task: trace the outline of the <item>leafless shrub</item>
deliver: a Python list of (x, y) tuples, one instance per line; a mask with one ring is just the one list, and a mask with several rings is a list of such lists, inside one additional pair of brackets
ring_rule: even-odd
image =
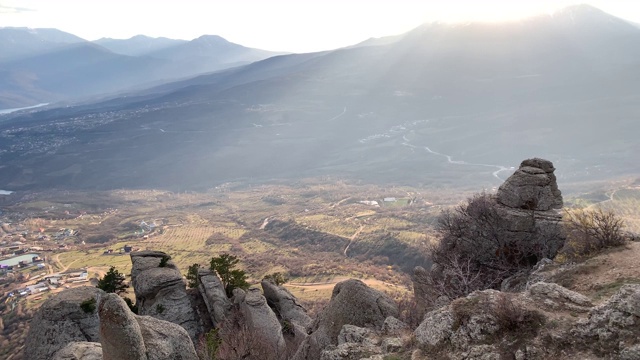
[(452, 299), (466, 295), (476, 290), (498, 288), (504, 279), (524, 269), (529, 269), (544, 257), (552, 257), (557, 250), (553, 245), (561, 242), (560, 228), (556, 222), (537, 222), (532, 211), (531, 226), (527, 231), (513, 232), (510, 222), (491, 195), (481, 193), (471, 198), (453, 210), (445, 211), (438, 220), (437, 229), (441, 236), (440, 242), (431, 248), (431, 258), (437, 265), (430, 275), (432, 279), (433, 290), (436, 295), (443, 295)]
[(493, 309), (493, 313), (499, 326), (503, 331), (510, 332), (521, 332), (523, 331), (534, 332), (538, 330), (545, 320), (542, 314), (536, 311), (525, 308), (514, 303), (508, 294), (500, 294)]
[(565, 218), (564, 229), (567, 237), (567, 241), (562, 251), (567, 257), (572, 258), (594, 254), (606, 248), (624, 245), (628, 237), (623, 230), (624, 226), (624, 221), (612, 212), (598, 209), (596, 210), (571, 210), (565, 212)]
[(409, 294), (404, 294), (402, 297), (395, 299), (399, 309), (399, 319), (409, 326), (409, 328), (414, 329), (418, 327), (423, 320), (425, 314), (425, 310), (419, 307), (414, 297)]

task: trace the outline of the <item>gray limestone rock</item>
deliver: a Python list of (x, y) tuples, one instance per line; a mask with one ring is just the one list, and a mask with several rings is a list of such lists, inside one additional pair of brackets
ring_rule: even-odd
[(521, 163), (520, 168), (501, 185), (498, 190), (497, 197), (498, 202), (510, 208), (543, 211), (562, 208), (563, 204), (561, 193), (558, 188), (556, 178), (554, 174), (555, 169), (550, 161), (537, 158), (525, 160)]
[(133, 265), (132, 274), (132, 282), (140, 315), (148, 315), (180, 325), (188, 332), (192, 340), (196, 340), (201, 331), (200, 323), (197, 318), (186, 291), (186, 287), (181, 274), (169, 260), (166, 267), (158, 267), (161, 258), (166, 253), (151, 251), (131, 253), (131, 257)]
[(284, 353), (286, 346), (281, 326), (276, 315), (268, 305), (265, 298), (257, 288), (250, 288), (245, 292), (238, 289), (234, 293), (234, 301), (238, 306), (246, 325), (251, 333), (256, 337), (258, 337), (270, 348), (279, 353)]
[(71, 342), (61, 349), (54, 354), (52, 360), (103, 360), (102, 352), (102, 348), (100, 343), (94, 342)]
[(298, 324), (307, 329), (311, 326), (312, 320), (307, 314), (306, 310), (288, 290), (267, 280), (263, 280), (261, 283), (265, 297), (270, 305), (274, 308), (282, 320), (283, 320)]
[(198, 360), (194, 346), (186, 330), (182, 327), (176, 324), (166, 321), (161, 320), (148, 316), (136, 316), (136, 320), (140, 327), (142, 336), (147, 352), (148, 360)]
[(99, 320), (97, 311), (85, 312), (80, 306), (85, 300), (95, 299), (98, 303), (101, 296), (105, 294), (102, 290), (92, 287), (80, 287), (62, 291), (44, 302), (33, 318), (25, 344), (25, 359), (36, 360), (49, 360), (55, 352), (72, 342), (99, 342)]
[(370, 288), (362, 282), (358, 280), (351, 279), (338, 283), (334, 288), (330, 302), (320, 314), (311, 327), (312, 333), (300, 346), (294, 357), (297, 360), (316, 360), (320, 358), (322, 351), (331, 345), (336, 345), (338, 341), (338, 336), (344, 325), (348, 324), (363, 327), (381, 329), (387, 316), (397, 317), (399, 312), (396, 303), (386, 295), (376, 290)]
[(404, 344), (401, 338), (386, 338), (382, 340), (381, 347), (384, 353), (391, 353), (400, 351), (403, 347)]
[(199, 284), (198, 288), (204, 300), (210, 315), (212, 321), (214, 325), (220, 324), (226, 317), (228, 315), (232, 305), (226, 294), (225, 290), (220, 280), (216, 274), (206, 269), (199, 269), (198, 274), (199, 280)]
[(345, 324), (338, 335), (338, 345), (345, 343), (369, 343), (373, 344), (374, 343), (368, 339), (374, 333), (369, 329), (358, 327), (353, 325)]
[(103, 298), (99, 305), (100, 327), (100, 341), (102, 345), (103, 355), (103, 360), (147, 360), (147, 350), (142, 337), (140, 326), (136, 320), (135, 315), (131, 312), (122, 298), (115, 294), (107, 294)]
[(560, 309), (579, 312), (586, 312), (590, 310), (593, 305), (590, 299), (583, 295), (565, 288), (557, 284), (553, 283), (538, 282), (530, 286), (525, 295), (535, 301), (538, 306), (553, 310), (560, 310)]
[[(170, 256), (166, 253), (161, 251), (145, 250), (144, 251), (132, 252), (130, 255), (132, 263), (131, 277), (132, 281), (132, 286), (135, 287), (135, 282), (137, 277), (142, 271), (158, 267), (162, 258), (165, 256)], [(169, 260), (166, 266), (168, 268), (177, 269), (173, 261)]]
[(394, 335), (408, 329), (408, 325), (403, 322), (395, 317), (390, 316), (385, 319), (382, 329), (383, 333), (390, 335)]
[(640, 335), (640, 284), (634, 284), (632, 285), (625, 285), (606, 302), (593, 308), (589, 313), (588, 319), (579, 321), (571, 331), (572, 336), (576, 337), (589, 347), (594, 347), (602, 351), (618, 351), (621, 342), (632, 343), (636, 343)]
[(454, 317), (453, 312), (449, 306), (429, 312), (423, 321), (414, 332), (417, 342), (422, 345), (426, 345), (434, 347), (440, 346), (448, 342), (453, 333)]

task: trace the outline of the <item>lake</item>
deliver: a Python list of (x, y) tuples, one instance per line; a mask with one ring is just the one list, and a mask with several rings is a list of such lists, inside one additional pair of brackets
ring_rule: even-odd
[(0, 266), (13, 266), (18, 265), (20, 261), (24, 261), (28, 263), (31, 263), (34, 256), (38, 256), (40, 255), (35, 253), (31, 253), (29, 254), (25, 254), (18, 256), (10, 258), (4, 260), (0, 260)]
[(13, 193), (13, 191), (1, 190), (0, 191), (0, 195), (9, 195)]

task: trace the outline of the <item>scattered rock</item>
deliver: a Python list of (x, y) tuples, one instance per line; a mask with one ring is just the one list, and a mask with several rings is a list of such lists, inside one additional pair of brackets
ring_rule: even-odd
[(85, 301), (92, 299), (98, 302), (105, 293), (101, 290), (93, 287), (80, 287), (62, 291), (44, 302), (33, 318), (25, 344), (25, 359), (34, 360), (49, 360), (55, 352), (72, 342), (99, 342), (99, 323), (98, 312), (95, 310), (87, 312), (81, 308), (81, 304)]
[(100, 343), (92, 342), (71, 342), (63, 348), (56, 352), (52, 359), (53, 360), (103, 360), (102, 352), (102, 348)]

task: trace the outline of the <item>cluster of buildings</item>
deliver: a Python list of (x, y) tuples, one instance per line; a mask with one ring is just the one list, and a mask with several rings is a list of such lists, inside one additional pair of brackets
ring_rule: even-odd
[(45, 276), (39, 275), (31, 277), (30, 281), (37, 280), (35, 284), (26, 286), (26, 287), (18, 289), (8, 294), (9, 297), (19, 296), (21, 297), (57, 289), (58, 287), (66, 284), (70, 284), (88, 281), (88, 273), (86, 269), (75, 269), (60, 273), (47, 275)]

